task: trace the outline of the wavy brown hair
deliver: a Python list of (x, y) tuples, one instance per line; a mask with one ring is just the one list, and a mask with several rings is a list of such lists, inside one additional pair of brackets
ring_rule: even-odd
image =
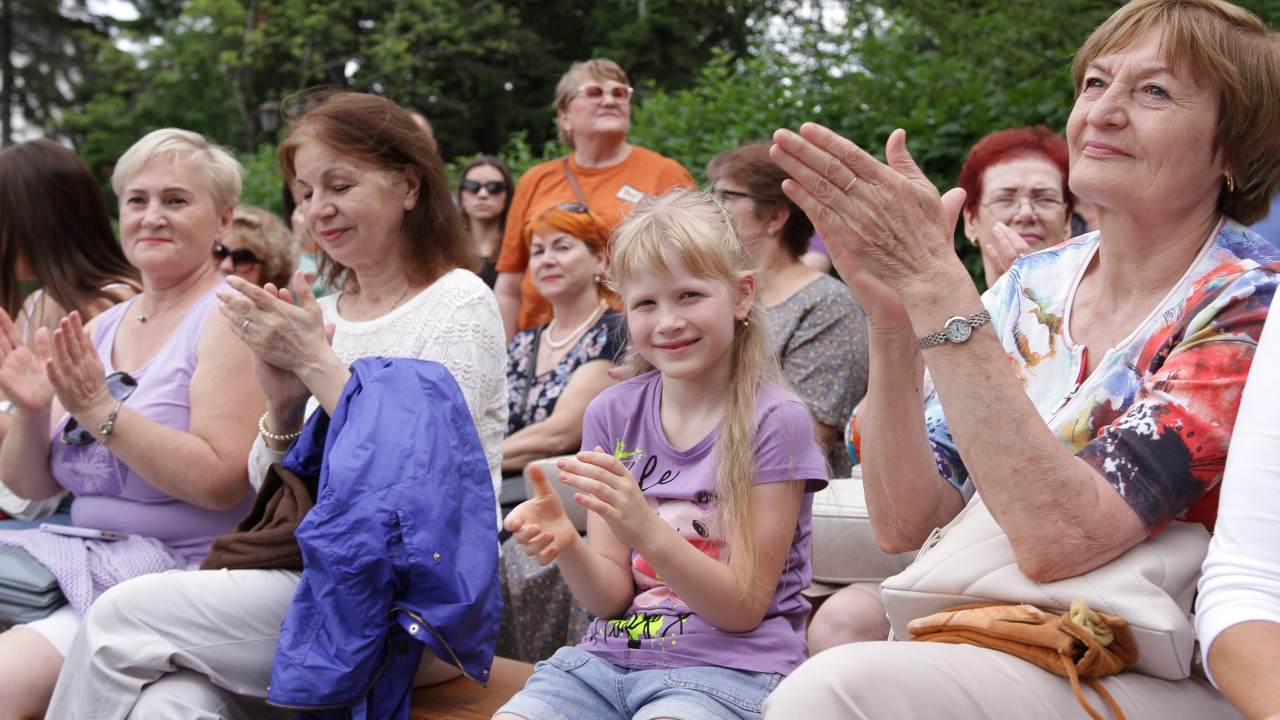
[[(365, 93), (323, 91), (311, 94), (303, 103), (305, 113), (290, 123), (288, 136), (278, 148), (278, 162), (287, 184), (292, 185), (297, 176), (294, 161), (299, 145), (313, 139), (340, 153), (400, 178), (412, 169), (422, 178), (418, 201), (404, 216), (402, 226), (403, 240), (401, 252), (407, 278), (412, 285), (427, 282), (455, 268), (478, 271), (480, 259), (453, 203), (442, 160), (429, 143), (429, 139), (407, 111), (388, 99)], [(358, 280), (345, 267), (325, 255), (320, 259), (320, 272), (328, 285), (349, 293), (359, 292)]]

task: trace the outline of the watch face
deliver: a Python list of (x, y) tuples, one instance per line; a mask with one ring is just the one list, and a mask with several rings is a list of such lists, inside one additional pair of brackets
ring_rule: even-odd
[(957, 316), (950, 319), (945, 323), (944, 330), (948, 340), (954, 343), (961, 343), (965, 341), (970, 337), (972, 330), (967, 319), (962, 317)]

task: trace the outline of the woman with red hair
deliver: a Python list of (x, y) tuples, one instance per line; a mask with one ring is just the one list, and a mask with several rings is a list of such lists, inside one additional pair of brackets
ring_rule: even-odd
[(986, 281), (989, 287), (1007, 271), (1015, 258), (1062, 243), (1069, 233), (1073, 199), (1068, 189), (1068, 150), (1065, 138), (1042, 125), (1031, 127), (1017, 127), (996, 132), (980, 140), (971, 150), (959, 176), (959, 185), (967, 193), (963, 211), (965, 236), (981, 250)]
[(583, 414), (589, 401), (614, 382), (607, 373), (623, 346), (619, 314), (608, 305), (608, 293), (601, 281), (607, 262), (604, 234), (597, 216), (581, 204), (563, 203), (544, 211), (524, 226), (521, 236), (529, 254), (529, 270), (536, 290), (550, 303), (550, 314), (539, 327), (517, 333), (509, 345), (508, 382), (509, 418), (503, 448), (503, 474), (520, 473), (528, 462), (576, 450), (581, 440)]

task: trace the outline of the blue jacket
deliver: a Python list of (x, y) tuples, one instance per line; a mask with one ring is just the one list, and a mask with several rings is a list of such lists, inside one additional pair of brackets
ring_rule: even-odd
[(408, 718), (413, 678), (425, 645), (438, 657), (461, 668), (470, 678), (487, 683), (502, 610), (499, 586), (496, 505), (486, 458), (460, 388), (448, 370), (438, 363), (411, 359), (366, 358), (357, 360), (331, 420), (323, 411), (315, 411), (282, 463), (302, 478), (318, 478), (317, 502), (295, 531), (305, 563), (301, 581), (281, 630), (267, 700), (274, 705), (312, 711), (325, 718)]

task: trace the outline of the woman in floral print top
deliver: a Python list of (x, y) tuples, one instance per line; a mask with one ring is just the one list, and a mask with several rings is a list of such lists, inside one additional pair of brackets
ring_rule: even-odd
[[(800, 134), (778, 131), (773, 156), (798, 181), (787, 189), (835, 246), (833, 260), (869, 317), (871, 381), (857, 419), (867, 505), (879, 546), (894, 553), (917, 549), (933, 529), (947, 524), (977, 492), (1008, 538), (1022, 574), (1041, 582), (1079, 576), (1101, 566), (1179, 519), (1214, 523), (1220, 479), (1243, 385), (1277, 284), (1280, 254), (1244, 226), (1263, 218), (1280, 183), (1280, 108), (1270, 101), (1280, 92), (1280, 36), (1252, 14), (1220, 0), (1133, 0), (1100, 26), (1076, 53), (1072, 69), (1077, 99), (1067, 124), (1071, 192), (1097, 208), (1099, 231), (1019, 260), (985, 297), (979, 296), (953, 250), (951, 229), (965, 197), (960, 189), (940, 197), (908, 154), (901, 129), (889, 136), (884, 164), (824, 128), (809, 124)], [(991, 692), (959, 697), (937, 649), (909, 650), (890, 660), (880, 643), (855, 643), (824, 651), (787, 679), (769, 701), (794, 716), (987, 716)], [(1195, 677), (1171, 683), (1123, 672), (1100, 682), (1147, 717), (1224, 717), (1221, 695)], [(965, 670), (996, 677), (1006, 655), (984, 649), (964, 656)], [(1045, 708), (1054, 705), (1047, 683), (1001, 675), (1006, 684), (1025, 682)], [(877, 699), (856, 692), (842, 678), (865, 679), (874, 668)], [(1046, 717), (1030, 705), (1002, 703), (1004, 716)], [(922, 402), (921, 382), (926, 366), (937, 396)], [(907, 688), (932, 687), (931, 697), (903, 697)]]
[(522, 236), (529, 249), (531, 275), (538, 292), (550, 302), (553, 318), (541, 326), (518, 333), (509, 344), (508, 384), (509, 418), (503, 448), (503, 474), (519, 473), (528, 462), (577, 450), (581, 437), (583, 413), (590, 400), (614, 382), (607, 374), (622, 350), (624, 335), (619, 314), (609, 307), (609, 292), (600, 281), (606, 265), (604, 235), (597, 217), (582, 205), (570, 203), (549, 208), (527, 224)]

